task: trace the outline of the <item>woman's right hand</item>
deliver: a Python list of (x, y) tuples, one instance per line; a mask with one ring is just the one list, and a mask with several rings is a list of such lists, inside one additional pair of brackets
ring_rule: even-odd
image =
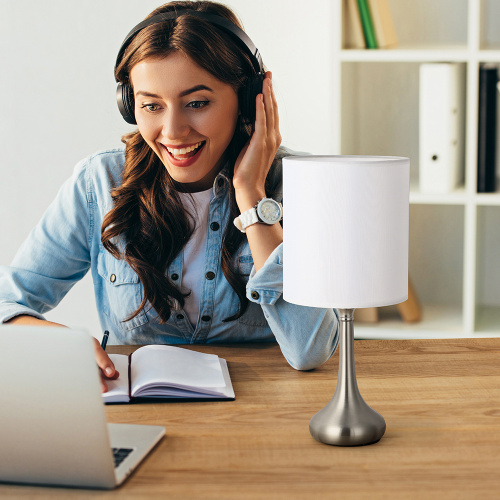
[(116, 380), (119, 376), (119, 372), (115, 368), (113, 363), (107, 354), (102, 348), (98, 340), (94, 338), (94, 343), (95, 355), (97, 364), (100, 370), (101, 380), (101, 389), (103, 393), (108, 392), (108, 386), (105, 380)]

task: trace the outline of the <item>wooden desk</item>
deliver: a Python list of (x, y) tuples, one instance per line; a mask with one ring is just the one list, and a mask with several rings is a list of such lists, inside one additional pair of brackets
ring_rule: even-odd
[[(227, 359), (237, 398), (234, 402), (145, 404), (107, 407), (108, 421), (162, 425), (166, 427), (166, 437), (133, 475), (120, 489), (110, 492), (0, 485), (0, 498), (94, 498), (255, 499), (420, 498), (487, 499), (500, 498), (500, 339), (442, 340), (368, 340), (355, 342), (358, 385), (366, 401), (385, 417), (387, 425), (386, 434), (379, 443), (365, 447), (339, 448), (318, 443), (309, 434), (308, 425), (310, 417), (328, 402), (334, 392), (338, 366), (338, 355), (316, 371), (298, 372), (288, 366), (277, 346), (249, 345), (236, 347), (196, 346), (191, 348), (217, 354)], [(128, 352), (130, 347), (109, 347), (111, 352)]]

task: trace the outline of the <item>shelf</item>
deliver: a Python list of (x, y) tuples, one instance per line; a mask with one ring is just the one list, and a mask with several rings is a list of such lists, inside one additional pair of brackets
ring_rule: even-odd
[(478, 52), (478, 60), (481, 62), (485, 62), (500, 63), (500, 47), (497, 47), (487, 50), (482, 49), (482, 50)]
[(402, 47), (391, 49), (345, 49), (340, 52), (340, 60), (344, 62), (438, 62), (442, 61), (461, 62), (466, 62), (469, 54), (466, 46), (456, 46), (438, 47), (431, 45), (412, 46)]
[[(476, 193), (479, 68), (480, 63), (492, 63), (500, 68), (500, 0), (388, 0), (400, 45), (389, 49), (344, 49), (338, 44), (335, 49), (334, 93), (335, 139), (340, 154), (389, 155), (410, 157), (410, 184), (409, 274), (419, 300), (424, 305), (422, 322), (406, 325), (394, 310), (375, 324), (356, 323), (355, 338), (412, 338), (500, 336), (500, 179), (496, 193)], [(420, 65), (427, 62), (458, 62), (465, 66), (465, 91), (464, 158), (462, 184), (451, 193), (433, 194), (420, 191), (419, 180), (421, 163), (419, 141), (420, 85)], [(342, 34), (342, 17), (337, 15), (339, 42), (346, 39)], [(338, 14), (342, 13), (343, 0), (336, 0)], [(500, 150), (497, 165), (500, 176)], [(497, 136), (500, 142), (500, 124)]]
[(468, 62), (471, 58), (476, 59), (480, 62), (500, 63), (500, 46), (491, 47), (487, 48), (483, 47), (478, 51), (469, 51), (466, 46), (446, 47), (440, 47), (424, 46), (416, 47), (417, 46), (404, 48), (400, 47), (392, 49), (343, 49), (340, 53), (340, 60), (343, 62), (445, 62)]
[(354, 326), (355, 338), (360, 339), (376, 339), (425, 338), (441, 338), (448, 337), (453, 338), (462, 337), (464, 334), (461, 307), (439, 306), (425, 303), (422, 307), (422, 321), (413, 323), (406, 323), (401, 320), (395, 307), (379, 309), (379, 321), (375, 323), (367, 323), (355, 322)]
[(451, 205), (464, 205), (467, 200), (466, 192), (464, 187), (458, 188), (453, 193), (441, 194), (421, 193), (417, 184), (412, 182), (410, 185), (410, 204)]
[[(440, 194), (424, 193), (420, 192), (417, 179), (412, 179), (410, 185), (410, 204), (417, 204), (442, 205), (464, 205), (470, 202), (477, 206), (500, 206), (500, 189), (494, 193), (476, 193), (471, 196), (466, 192), (465, 187), (456, 188), (452, 193)], [(498, 185), (500, 188), (500, 180), (498, 180)]]
[[(500, 206), (500, 191), (495, 193), (489, 193), (475, 194), (474, 197), (475, 203), (479, 206)], [(500, 180), (498, 184), (500, 187)]]

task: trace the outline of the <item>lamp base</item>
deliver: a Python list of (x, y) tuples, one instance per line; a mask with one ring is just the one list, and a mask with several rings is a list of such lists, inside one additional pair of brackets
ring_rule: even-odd
[(348, 406), (342, 404), (339, 400), (334, 397), (327, 406), (314, 415), (311, 420), (309, 426), (310, 433), (316, 440), (325, 444), (340, 446), (358, 446), (372, 444), (380, 440), (384, 434), (386, 429), (386, 424), (384, 418), (377, 412), (365, 403), (362, 399), (358, 402), (351, 401)]
[(354, 344), (353, 319), (354, 309), (338, 309), (341, 324), (339, 348), (339, 374), (335, 394), (329, 403), (311, 418), (309, 429), (311, 434), (317, 441), (327, 444), (339, 446), (356, 446), (372, 444), (380, 440), (386, 429), (386, 424), (384, 418), (364, 401), (359, 391), (356, 379), (354, 359)]

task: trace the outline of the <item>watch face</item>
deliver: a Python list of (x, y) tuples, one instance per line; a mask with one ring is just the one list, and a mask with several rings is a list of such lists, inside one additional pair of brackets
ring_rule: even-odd
[(259, 217), (264, 223), (269, 224), (275, 224), (281, 220), (281, 208), (279, 204), (274, 200), (270, 199), (266, 199), (259, 204), (257, 209)]

